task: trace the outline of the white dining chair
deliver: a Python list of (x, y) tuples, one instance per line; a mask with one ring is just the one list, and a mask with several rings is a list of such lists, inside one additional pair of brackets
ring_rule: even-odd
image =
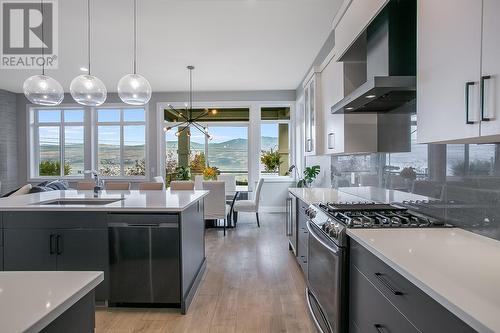
[(219, 181), (224, 181), (225, 183), (225, 187), (226, 195), (234, 195), (234, 194), (236, 191), (236, 180), (235, 175), (227, 174), (222, 174), (217, 177), (218, 182)]
[(82, 182), (78, 182), (76, 185), (77, 190), (93, 190), (95, 186), (95, 182), (93, 181), (80, 181)]
[(130, 183), (128, 182), (118, 182), (108, 181), (110, 182), (105, 182), (104, 186), (105, 190), (129, 190), (130, 188)]
[(139, 183), (138, 187), (140, 191), (149, 190), (163, 190), (163, 185), (162, 183), (150, 182)]
[(198, 190), (203, 190), (203, 182), (204, 180), (203, 175), (195, 175), (195, 180), (194, 178), (195, 185), (195, 189)]
[(154, 182), (159, 183), (165, 184), (164, 178), (161, 176), (155, 176), (153, 179)]
[(170, 184), (170, 189), (175, 191), (176, 190), (194, 190), (195, 186), (195, 183), (192, 181), (171, 181)]
[(224, 219), (223, 231), (224, 229), (224, 236), (226, 235), (227, 217), (230, 211), (230, 206), (226, 204), (225, 195), (225, 183), (222, 181), (207, 181), (202, 183), (203, 189), (209, 191), (209, 193), (204, 199), (204, 220), (217, 220)]
[(260, 199), (261, 190), (264, 182), (264, 178), (260, 178), (257, 185), (255, 196), (253, 200), (237, 200), (234, 204), (233, 209), (236, 214), (234, 216), (236, 223), (237, 221), (238, 212), (251, 212), (256, 214), (257, 224), (260, 228), (259, 214), (258, 216), (259, 209)]

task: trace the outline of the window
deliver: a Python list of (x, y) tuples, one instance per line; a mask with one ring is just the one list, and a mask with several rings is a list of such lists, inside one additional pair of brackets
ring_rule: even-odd
[(85, 114), (84, 109), (76, 108), (67, 108), (63, 109), (35, 109), (32, 114), (33, 123), (32, 134), (32, 138), (33, 146), (31, 160), (32, 160), (31, 175), (35, 177), (67, 177), (78, 176), (82, 177), (85, 163), (84, 154), (84, 122)]
[[(177, 134), (183, 127), (175, 127), (183, 118), (168, 108), (163, 111), (166, 124), (175, 128), (166, 132), (165, 137), (166, 176), (167, 182), (171, 179), (177, 167), (182, 165), (189, 166), (192, 175), (201, 174), (206, 166), (217, 167), (221, 173), (230, 173), (235, 175), (237, 184), (248, 184), (248, 132), (249, 108), (216, 108), (217, 112), (204, 115), (206, 109), (196, 109), (192, 110), (194, 118), (198, 117), (198, 123), (206, 128), (210, 134), (211, 138), (207, 138), (197, 129), (193, 127)], [(185, 114), (186, 110), (180, 110), (180, 114)]]
[(290, 135), (289, 131), (290, 125), (290, 108), (284, 107), (275, 107), (271, 108), (261, 108), (261, 142), (260, 173), (273, 174), (283, 176), (287, 174), (290, 164)]
[(232, 125), (230, 126), (209, 126), (208, 130), (213, 140), (208, 140), (207, 159), (208, 165), (218, 168), (221, 173), (228, 173), (235, 174), (237, 183), (240, 184), (248, 184), (248, 126)]
[(111, 177), (122, 177), (126, 176), (139, 177), (144, 177), (146, 173), (146, 133), (145, 110), (142, 108), (98, 108), (96, 111), (97, 125), (97, 164), (100, 175)]

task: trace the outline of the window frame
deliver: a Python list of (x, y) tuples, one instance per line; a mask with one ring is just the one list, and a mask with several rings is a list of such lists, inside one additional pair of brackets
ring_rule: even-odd
[[(291, 116), (289, 120), (284, 119), (276, 120), (264, 120), (260, 119), (260, 134), (259, 143), (260, 141), (259, 151), (261, 154), (262, 150), (262, 139), (261, 141), (262, 135), (262, 125), (267, 124), (277, 124), (275, 125), (284, 124), (288, 124), (288, 134), (289, 156), (289, 166), (293, 165), (293, 158), (292, 151), (294, 147), (292, 143), (292, 121)], [(267, 178), (279, 178), (284, 179), (282, 178), (291, 179), (295, 177), (288, 175), (282, 175), (262, 172), (261, 168), (262, 164), (260, 161), (260, 156), (259, 154), (258, 170), (260, 176), (264, 176)]]
[[(65, 127), (79, 126), (83, 127), (84, 133), (84, 166), (88, 157), (85, 154), (85, 139), (87, 131), (86, 121), (88, 116), (85, 106), (65, 105), (62, 104), (57, 107), (30, 107), (30, 113), (28, 118), (30, 138), (27, 144), (32, 144), (32, 148), (28, 147), (28, 180), (57, 179), (61, 179), (76, 180), (84, 178), (84, 174), (78, 175), (64, 175), (65, 147)], [(59, 176), (41, 176), (39, 167), (40, 163), (40, 152), (39, 131), (40, 127), (58, 127), (59, 133), (59, 160), (61, 167)], [(39, 111), (60, 111), (60, 122), (39, 122)], [(64, 110), (82, 110), (84, 118), (82, 122), (64, 122)]]
[[(91, 142), (92, 142), (92, 164), (94, 170), (99, 170), (98, 146), (99, 144), (99, 133), (98, 126), (120, 126), (120, 175), (116, 176), (108, 176), (100, 175), (102, 179), (119, 180), (142, 180), (149, 179), (150, 173), (149, 175), (148, 128), (148, 117), (147, 108), (144, 106), (136, 106), (121, 104), (105, 104), (102, 106), (91, 108), (92, 118), (92, 126), (93, 134)], [(126, 176), (124, 173), (124, 162), (123, 158), (124, 154), (124, 126), (145, 126), (145, 176)], [(103, 109), (120, 110), (120, 121), (106, 122), (98, 122), (98, 111)], [(123, 110), (130, 109), (142, 109), (144, 110), (145, 121), (124, 121), (124, 114)]]
[[(149, 122), (148, 109), (147, 105), (141, 106), (134, 106), (121, 103), (107, 103), (98, 107), (89, 107), (71, 103), (66, 103), (53, 107), (45, 107), (32, 104), (28, 104), (26, 108), (26, 122), (27, 138), (26, 142), (27, 148), (26, 152), (27, 166), (27, 182), (37, 182), (45, 180), (60, 179), (71, 181), (75, 181), (85, 179), (85, 174), (77, 175), (63, 175), (64, 169), (62, 166), (60, 176), (39, 176), (40, 149), (39, 144), (39, 133), (38, 110), (60, 110), (61, 114), (61, 122), (42, 123), (40, 127), (49, 126), (59, 126), (60, 155), (59, 160), (64, 162), (64, 128), (67, 126), (82, 126), (84, 130), (84, 170), (97, 170), (98, 166), (97, 150), (98, 144), (98, 131), (97, 126), (103, 123), (98, 123), (97, 118), (97, 109), (143, 109), (145, 116), (145, 122), (124, 122), (125, 125), (144, 125), (145, 129), (145, 176), (128, 176), (124, 175), (116, 176), (103, 176), (102, 179), (107, 179), (131, 181), (143, 181), (150, 178), (149, 143)], [(64, 110), (84, 110), (84, 122), (76, 122), (64, 123)], [(121, 144), (120, 149), (120, 156), (122, 157), (123, 146)], [(120, 163), (122, 166), (123, 162), (121, 157)], [(120, 112), (122, 120), (123, 112)]]

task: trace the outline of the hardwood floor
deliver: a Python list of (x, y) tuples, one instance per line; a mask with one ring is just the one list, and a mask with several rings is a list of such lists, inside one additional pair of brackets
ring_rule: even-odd
[(181, 315), (178, 309), (98, 309), (96, 313), (96, 333), (119, 333), (145, 332), (149, 333), (188, 332), (316, 332), (309, 318), (304, 294), (305, 290), (305, 281), (298, 265), (288, 250), (287, 240), (283, 230), (284, 214), (261, 214), (261, 229), (257, 228), (254, 214), (240, 214), (237, 228), (228, 230), (227, 236), (223, 237), (222, 230), (208, 229), (206, 236), (207, 271), (187, 315)]

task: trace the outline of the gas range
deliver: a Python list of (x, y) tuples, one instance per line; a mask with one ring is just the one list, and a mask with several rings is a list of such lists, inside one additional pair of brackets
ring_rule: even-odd
[(430, 217), (411, 211), (404, 207), (392, 204), (384, 204), (372, 202), (340, 202), (338, 203), (323, 203), (311, 205), (305, 212), (310, 221), (318, 227), (340, 246), (346, 245), (346, 228), (422, 228), (445, 227), (451, 227), (451, 225), (446, 224), (441, 220)]

